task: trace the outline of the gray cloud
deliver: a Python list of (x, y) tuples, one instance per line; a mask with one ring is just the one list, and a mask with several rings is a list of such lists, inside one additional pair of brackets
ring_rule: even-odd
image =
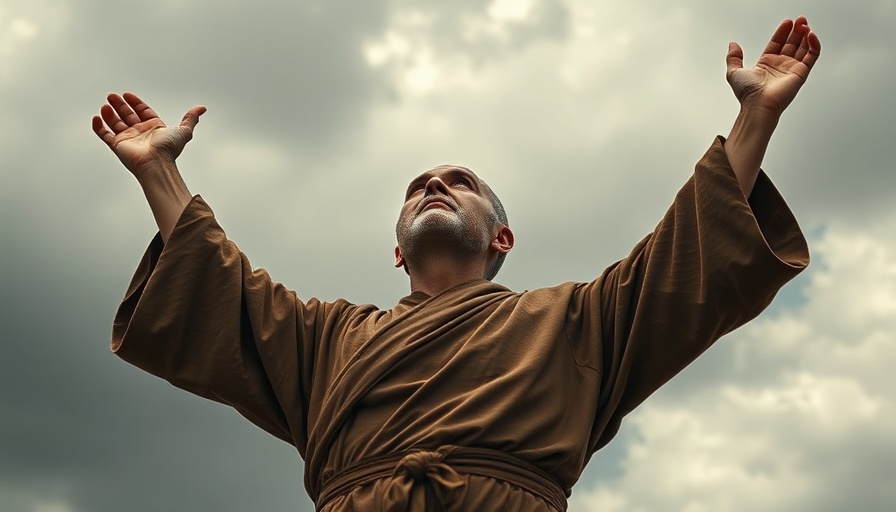
[[(392, 3), (393, 15), (400, 24), (413, 26), (420, 40), (431, 46), (440, 57), (458, 57), (468, 60), (477, 66), (509, 58), (531, 45), (548, 40), (563, 40), (570, 35), (571, 15), (569, 5), (559, 0), (545, 0), (533, 2), (500, 2), (488, 3), (476, 0), (465, 0), (453, 2), (398, 0)], [(503, 17), (496, 8), (502, 4), (512, 7), (526, 6), (518, 17), (509, 13)], [(502, 21), (500, 29), (493, 29), (496, 19)]]
[(333, 146), (342, 146), (364, 122), (365, 105), (383, 91), (382, 79), (365, 65), (360, 45), (382, 30), (385, 16), (383, 2), (258, 2), (251, 4), (236, 1), (216, 2), (163, 3), (136, 14), (129, 3), (93, 2), (88, 9), (79, 10), (73, 24), (90, 27), (102, 20), (103, 30), (89, 29), (79, 43), (99, 54), (93, 60), (95, 66), (104, 68), (117, 77), (113, 86), (132, 88), (138, 85), (154, 95), (174, 96), (204, 103), (228, 124), (241, 127), (238, 136), (263, 137), (302, 152), (313, 152)]
[[(748, 4), (536, 2), (527, 16), (496, 21), (486, 2), (395, 2), (154, 2), (1, 2), (0, 7), (0, 146), (0, 285), (2, 289), (0, 367), (0, 509), (14, 512), (44, 509), (79, 511), (185, 509), (206, 510), (312, 510), (301, 485), (301, 462), (291, 448), (264, 435), (227, 409), (187, 395), (122, 363), (107, 351), (111, 317), (140, 253), (155, 229), (137, 186), (87, 128), (89, 120), (109, 90), (132, 90), (145, 96), (171, 123), (197, 101), (211, 107), (180, 162), (191, 188), (209, 199), (227, 230), (253, 260), (302, 294), (390, 305), (407, 291), (405, 276), (390, 267), (394, 220), (406, 180), (427, 166), (450, 160), (472, 166), (496, 187), (508, 208), (518, 241), (500, 279), (517, 290), (594, 276), (651, 229), (715, 133), (726, 133), (737, 107), (723, 80), (725, 43), (736, 38), (754, 59), (775, 22), (790, 14), (771, 1)], [(816, 244), (835, 223), (841, 231), (870, 232), (878, 219), (888, 217), (895, 183), (889, 156), (892, 127), (892, 7), (883, 1), (854, 6), (800, 2), (824, 41), (824, 56), (806, 88), (783, 120), (765, 164)], [(779, 440), (821, 493), (796, 500), (793, 510), (833, 510), (850, 499), (873, 511), (893, 501), (887, 490), (893, 473), (887, 433), (856, 427), (851, 443), (802, 443), (797, 434)], [(702, 421), (733, 432), (750, 412), (734, 411), (729, 423), (700, 408), (710, 389), (734, 384), (743, 393), (788, 388), (788, 371), (818, 364), (804, 351), (752, 350), (759, 342), (745, 335), (722, 343), (650, 401), (671, 414), (693, 412)], [(627, 461), (630, 448), (651, 442), (635, 421), (591, 465), (576, 493), (637, 475)], [(368, 62), (370, 45), (382, 44), (392, 32), (410, 45), (378, 66)], [(796, 294), (768, 320), (792, 321), (808, 298)], [(414, 86), (408, 77), (428, 52), (435, 79)], [(829, 349), (840, 349), (864, 333), (829, 327)], [(856, 362), (860, 384), (877, 393), (887, 380)], [(854, 296), (886, 293), (867, 281)], [(857, 475), (848, 486), (834, 484), (842, 474)], [(786, 427), (790, 417), (762, 416)], [(824, 294), (804, 283), (807, 294)]]

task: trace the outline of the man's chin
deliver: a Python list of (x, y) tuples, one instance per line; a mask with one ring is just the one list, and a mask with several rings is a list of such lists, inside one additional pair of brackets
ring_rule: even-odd
[(436, 245), (443, 246), (447, 244), (452, 245), (463, 242), (466, 237), (464, 227), (459, 218), (452, 212), (437, 209), (420, 213), (404, 231), (404, 237), (406, 241), (417, 246), (428, 245)]
[(454, 210), (437, 207), (432, 207), (422, 211), (414, 217), (409, 227), (409, 231), (420, 231), (425, 232), (430, 230), (443, 231), (463, 231), (463, 224), (460, 218)]

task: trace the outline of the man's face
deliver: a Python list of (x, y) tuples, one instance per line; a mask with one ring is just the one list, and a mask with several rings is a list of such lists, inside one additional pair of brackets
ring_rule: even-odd
[(446, 165), (433, 168), (411, 181), (406, 193), (396, 230), (399, 248), (406, 259), (415, 257), (420, 251), (434, 249), (470, 255), (485, 254), (496, 229), (496, 217), (488, 189), (471, 170), (462, 167)]

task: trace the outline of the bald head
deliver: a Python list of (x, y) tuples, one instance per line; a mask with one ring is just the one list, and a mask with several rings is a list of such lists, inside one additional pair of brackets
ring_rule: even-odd
[[(446, 164), (437, 166), (423, 173), (411, 181), (406, 192), (405, 200), (409, 201), (416, 194), (424, 191), (423, 196), (438, 193), (431, 190), (427, 192), (425, 190), (428, 186), (432, 186), (433, 178), (438, 178), (438, 182), (447, 187), (460, 187), (478, 195), (487, 201), (492, 206), (488, 210), (478, 214), (487, 224), (490, 231), (497, 226), (509, 227), (506, 211), (502, 203), (490, 186), (470, 169), (462, 166)], [(486, 271), (484, 277), (490, 281), (496, 276), (506, 258), (506, 253), (498, 252), (495, 260)], [(396, 233), (399, 238), (399, 245), (401, 245), (401, 218), (396, 227)]]

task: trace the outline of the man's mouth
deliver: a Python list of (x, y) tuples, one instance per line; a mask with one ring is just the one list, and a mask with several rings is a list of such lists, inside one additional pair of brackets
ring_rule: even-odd
[(454, 211), (455, 209), (454, 205), (448, 201), (442, 198), (438, 197), (432, 197), (423, 200), (419, 208), (418, 209), (418, 213), (427, 210), (436, 208)]

